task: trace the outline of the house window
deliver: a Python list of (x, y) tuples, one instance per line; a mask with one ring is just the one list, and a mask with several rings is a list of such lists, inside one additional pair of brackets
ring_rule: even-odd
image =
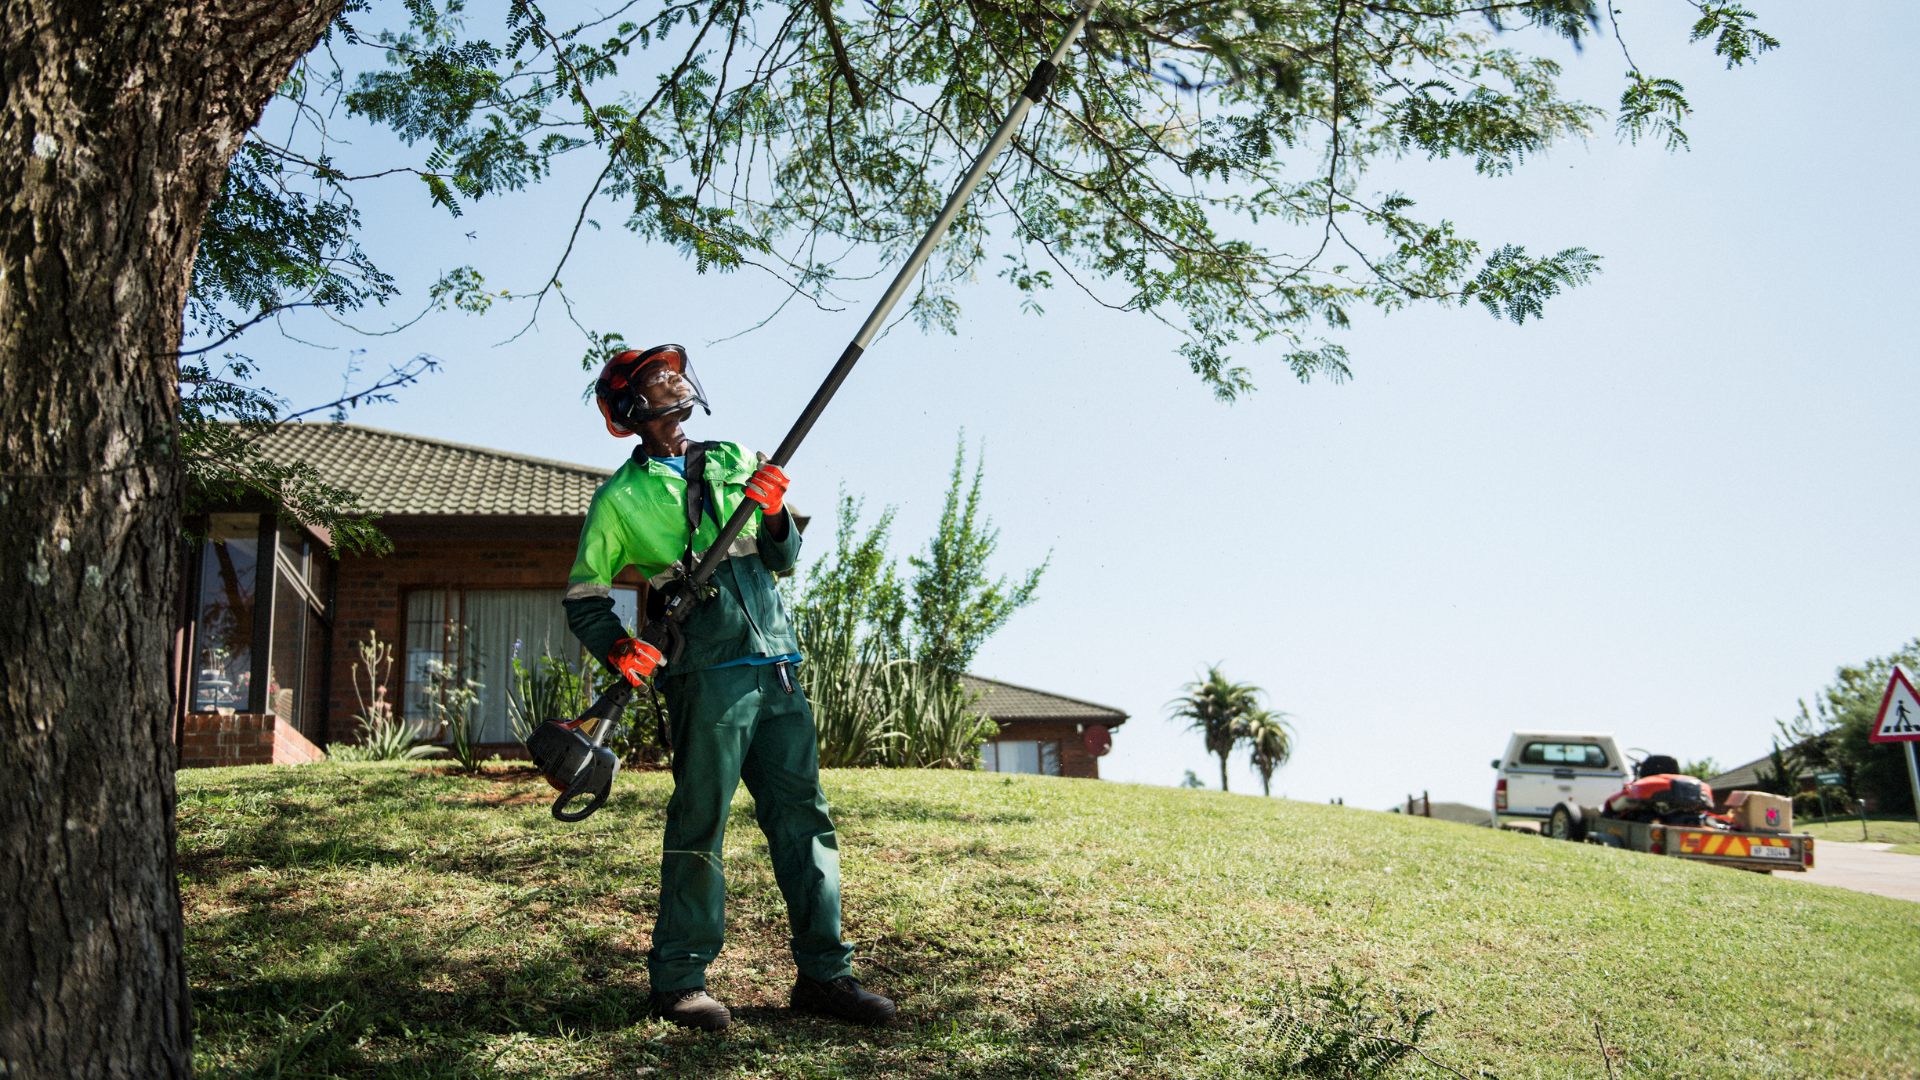
[(331, 562), (323, 545), (298, 528), (277, 524), (273, 516), (256, 513), (217, 513), (208, 516), (206, 541), (201, 547), (187, 700), (190, 710), (271, 713), (318, 744), (325, 743), (325, 663), (330, 641), (330, 614), (323, 599)]
[(267, 675), (266, 709), (317, 743), (324, 743), (325, 692), (323, 666), (329, 643), (325, 604), (314, 586), (320, 581), (327, 559), (325, 551), (298, 530), (281, 526), (278, 531), (278, 555), (275, 568), (271, 642)]
[(1009, 773), (1017, 773), (1061, 776), (1060, 759), (1061, 743), (1057, 741), (993, 741), (981, 745), (983, 771)]
[[(407, 606), (404, 712), (409, 719), (426, 722), (432, 715), (429, 699), (429, 665), (433, 660), (452, 665), (460, 676), (478, 683), (479, 705), (476, 721), (476, 742), (506, 742), (513, 739), (508, 705), (514, 657), (525, 666), (542, 656), (554, 656), (575, 664), (582, 659), (582, 649), (566, 625), (563, 590), (418, 589), (408, 595)], [(630, 633), (636, 625), (638, 589), (614, 587), (615, 614)]]
[(216, 514), (210, 518), (208, 540), (203, 546), (190, 699), (193, 711), (207, 712), (223, 709), (248, 711), (250, 699), (260, 518), (259, 514)]

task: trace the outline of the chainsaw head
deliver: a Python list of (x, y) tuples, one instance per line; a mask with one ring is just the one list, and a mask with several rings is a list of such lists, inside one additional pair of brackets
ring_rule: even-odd
[[(552, 807), (553, 817), (564, 822), (577, 822), (591, 815), (606, 802), (619, 767), (619, 758), (611, 749), (596, 744), (577, 731), (580, 721), (548, 720), (537, 726), (526, 742), (531, 759), (550, 784), (561, 792)], [(583, 796), (591, 797), (584, 809), (568, 810), (568, 804)]]

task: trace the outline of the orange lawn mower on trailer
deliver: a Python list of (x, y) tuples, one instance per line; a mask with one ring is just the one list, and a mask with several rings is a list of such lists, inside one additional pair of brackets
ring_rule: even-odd
[(1764, 873), (1780, 870), (1802, 872), (1814, 867), (1814, 841), (1810, 835), (1793, 833), (1791, 800), (1761, 792), (1735, 791), (1727, 798), (1727, 814), (1715, 813), (1713, 789), (1698, 778), (1680, 773), (1678, 762), (1669, 755), (1650, 755), (1635, 765), (1635, 778), (1596, 809), (1564, 801), (1555, 806), (1543, 834), (1558, 839), (1587, 842), (1654, 855), (1696, 860)]

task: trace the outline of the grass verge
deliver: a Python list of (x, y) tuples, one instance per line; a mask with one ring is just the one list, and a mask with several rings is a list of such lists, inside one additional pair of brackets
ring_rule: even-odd
[[(647, 1017), (644, 958), (657, 893), (660, 829), (671, 781), (664, 773), (624, 774), (612, 802), (588, 822), (567, 827), (549, 817), (550, 789), (524, 769), (470, 777), (401, 765), (322, 765), (181, 772), (180, 865), (202, 1075), (441, 1077), (1208, 1077), (1494, 1075), (1506, 1078), (1920, 1076), (1920, 905), (1671, 860), (1348, 808), (1174, 789), (973, 773), (835, 770), (823, 779), (841, 831), (845, 924), (862, 980), (899, 1000), (905, 1019), (876, 1032), (790, 1015), (784, 909), (743, 793), (728, 831), (729, 946), (709, 973), (709, 987), (742, 1021), (717, 1037), (678, 1031)], [(1418, 1043), (1419, 1053), (1384, 1053), (1393, 1041)]]
[(1860, 817), (1834, 815), (1829, 822), (1823, 823), (1816, 817), (1796, 819), (1795, 831), (1806, 832), (1822, 840), (1845, 842), (1865, 842), (1893, 844), (1897, 853), (1920, 854), (1920, 824), (1912, 814), (1868, 814), (1864, 827)]

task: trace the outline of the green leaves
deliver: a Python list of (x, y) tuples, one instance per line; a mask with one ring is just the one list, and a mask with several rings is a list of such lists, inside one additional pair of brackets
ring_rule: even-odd
[(449, 306), (469, 314), (483, 314), (490, 309), (497, 296), (487, 289), (485, 279), (470, 266), (463, 266), (441, 276), (429, 289), (429, 296), (434, 305), (442, 309)]
[(1680, 150), (1688, 147), (1688, 138), (1679, 123), (1691, 109), (1684, 95), (1682, 85), (1672, 79), (1647, 77), (1636, 70), (1628, 73), (1629, 84), (1622, 96), (1616, 126), (1618, 132), (1623, 139), (1636, 142), (1650, 134), (1660, 134), (1668, 150)]
[(1698, 42), (1711, 36), (1715, 38), (1714, 54), (1725, 58), (1729, 69), (1756, 59), (1763, 53), (1780, 47), (1778, 39), (1749, 25), (1757, 16), (1742, 5), (1722, 2), (1699, 2), (1695, 4), (1701, 15), (1692, 28), (1689, 41)]
[(1285, 357), (1288, 368), (1301, 383), (1308, 383), (1314, 375), (1319, 374), (1336, 383), (1343, 382), (1352, 375), (1348, 363), (1348, 355), (1344, 347), (1333, 344), (1324, 344), (1316, 349), (1294, 350)]
[[(1633, 64), (1629, 55), (1628, 85), (1623, 92), (1615, 127), (1621, 138), (1636, 143), (1649, 135), (1659, 135), (1669, 151), (1687, 149), (1689, 139), (1680, 125), (1690, 110), (1682, 85), (1673, 79), (1648, 76)], [(1688, 41), (1696, 42), (1715, 37), (1715, 55), (1725, 58), (1729, 69), (1757, 60), (1760, 54), (1780, 47), (1778, 39), (1749, 25), (1757, 16), (1742, 5), (1711, 0), (1691, 0), (1702, 15), (1692, 27)]]
[[(1311, 337), (1316, 326), (1345, 327), (1356, 308), (1474, 300), (1515, 321), (1541, 316), (1545, 299), (1590, 277), (1594, 259), (1578, 249), (1532, 261), (1510, 242), (1482, 265), (1481, 241), (1405, 217), (1411, 198), (1369, 190), (1367, 175), (1384, 157), (1469, 158), (1481, 175), (1504, 175), (1563, 139), (1590, 134), (1602, 111), (1563, 95), (1557, 62), (1525, 51), (1526, 35), (1587, 46), (1603, 31), (1595, 0), (1378, 5), (1339, 0), (1246, 0), (1229, 5), (1106, 0), (1052, 86), (926, 268), (906, 311), (923, 329), (953, 329), (961, 316), (962, 286), (995, 265), (1036, 315), (1040, 291), (1071, 284), (1110, 308), (1151, 316), (1179, 333), (1188, 366), (1225, 401), (1253, 389), (1262, 356), (1300, 379), (1349, 376), (1348, 357)], [(457, 215), (467, 202), (549, 182), (559, 158), (590, 155), (598, 176), (578, 197), (584, 223), (597, 202), (613, 201), (636, 237), (670, 245), (701, 270), (763, 269), (821, 306), (844, 306), (849, 289), (907, 253), (1003, 115), (1006, 101), (1072, 17), (1065, 5), (988, 0), (884, 0), (840, 8), (820, 1), (662, 0), (607, 16), (516, 1), (470, 13), (459, 0), (407, 0), (407, 25), (368, 36), (340, 24), (357, 69), (290, 80), (285, 93), (303, 101), (334, 86), (349, 113), (387, 127), (419, 155), (400, 167), (419, 175), (429, 202)], [(1688, 103), (1680, 84), (1631, 69), (1615, 122), (1622, 137), (1684, 148)], [(1692, 35), (1736, 67), (1779, 45), (1741, 4), (1700, 0)], [(222, 300), (282, 272), (257, 259), (224, 279)], [(355, 222), (310, 211), (308, 231), (350, 239)], [(232, 183), (234, 208), (262, 188), (242, 170)], [(368, 264), (358, 272), (367, 299), (382, 288)], [(539, 293), (561, 291), (558, 265)]]
[(1426, 151), (1430, 159), (1462, 154), (1474, 157), (1476, 172), (1489, 176), (1509, 173), (1529, 155), (1544, 149), (1561, 130), (1584, 129), (1586, 117), (1577, 110), (1541, 110), (1538, 103), (1476, 87), (1459, 97), (1455, 88), (1438, 82), (1425, 84), (1388, 108), (1384, 124), (1398, 135), (1401, 149), (1416, 148)]
[[(1563, 137), (1587, 133), (1600, 111), (1559, 96), (1557, 63), (1495, 45), (1486, 28), (1541, 31), (1580, 44), (1598, 32), (1598, 6), (1588, 0), (1544, 0), (1463, 11), (1447, 6), (1372, 7), (1331, 0), (1202, 6), (1111, 0), (1059, 74), (1048, 107), (1036, 111), (928, 266), (907, 312), (925, 330), (954, 328), (965, 283), (992, 257), (1035, 314), (1038, 292), (1069, 281), (1111, 307), (1152, 315), (1182, 333), (1189, 367), (1227, 401), (1253, 388), (1254, 370), (1233, 358), (1248, 345), (1284, 338), (1278, 357), (1296, 378), (1349, 376), (1347, 356), (1302, 335), (1311, 322), (1344, 327), (1354, 304), (1394, 309), (1414, 301), (1479, 299), (1518, 319), (1540, 314), (1542, 300), (1590, 272), (1569, 258), (1516, 263), (1509, 254), (1474, 277), (1477, 243), (1410, 221), (1361, 186), (1378, 155), (1469, 156), (1483, 175), (1504, 174)], [(605, 168), (593, 195), (625, 204), (630, 232), (672, 245), (702, 271), (762, 267), (822, 305), (850, 278), (904, 255), (1001, 116), (1005, 99), (1058, 36), (1070, 13), (1041, 5), (886, 0), (843, 11), (810, 0), (757, 8), (732, 0), (665, 2), (607, 34), (603, 19), (566, 24), (522, 0), (506, 6), (502, 44), (460, 39), (458, 7), (413, 0), (409, 28), (379, 36), (387, 67), (358, 75), (348, 108), (426, 146), (423, 174), (432, 201), (457, 213), (462, 202), (544, 178), (557, 155), (598, 148)], [(1635, 77), (1622, 113), (1623, 131), (1680, 140), (1678, 87)], [(1709, 5), (1702, 13), (1734, 48), (1759, 49), (1743, 8)]]
[(359, 217), (325, 161), (317, 162), (318, 196), (294, 189), (288, 159), (265, 146), (249, 142), (233, 157), (223, 188), (208, 209), (195, 262), (186, 313), (190, 322), (215, 335), (231, 333), (245, 316), (262, 316), (293, 305), (319, 307), (337, 314), (356, 309), (370, 301), (380, 305), (397, 292), (393, 280), (375, 267), (358, 243)]
[(1543, 313), (1545, 300), (1556, 295), (1564, 288), (1584, 283), (1600, 271), (1599, 258), (1582, 248), (1569, 248), (1543, 259), (1527, 258), (1524, 247), (1509, 245), (1497, 250), (1471, 282), (1460, 291), (1461, 302), (1476, 300), (1497, 317), (1502, 315), (1514, 322), (1523, 324), (1529, 316), (1538, 318)]

